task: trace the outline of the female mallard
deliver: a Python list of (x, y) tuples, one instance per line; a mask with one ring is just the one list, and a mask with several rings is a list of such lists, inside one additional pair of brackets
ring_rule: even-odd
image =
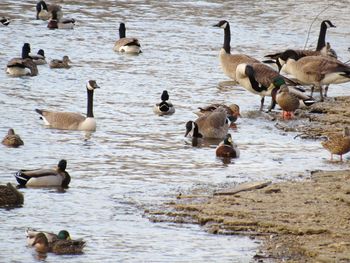
[(228, 106), (224, 104), (209, 104), (211, 105), (201, 108), (203, 107), (199, 107), (199, 109), (200, 111), (196, 113), (199, 117), (211, 112), (215, 110), (220, 107), (224, 108), (225, 109), (227, 113), (227, 116), (232, 124), (233, 123), (239, 118), (237, 117), (241, 117), (240, 113), (240, 109), (238, 105), (236, 104), (231, 104)]
[(231, 134), (227, 134), (224, 140), (220, 143), (216, 149), (216, 155), (217, 157), (232, 158), (238, 158), (240, 154), (240, 152), (236, 145), (234, 144), (232, 139)]
[(15, 172), (15, 177), (20, 186), (25, 187), (23, 186), (44, 187), (60, 187), (67, 188), (70, 182), (71, 178), (68, 172), (66, 172), (67, 160), (60, 160), (57, 166), (57, 168), (53, 169), (46, 169), (24, 170), (19, 170), (16, 174)]
[(48, 239), (44, 233), (41, 232), (36, 235), (33, 244), (37, 252), (42, 253), (52, 252), (56, 254), (79, 254), (83, 253), (82, 251), (85, 245), (85, 241), (81, 240), (72, 240), (68, 239), (62, 240), (63, 239), (58, 239), (50, 244), (48, 240)]
[(7, 65), (6, 72), (8, 74), (15, 77), (25, 76), (29, 75), (30, 76), (35, 76), (38, 74), (38, 70), (36, 65), (33, 61), (29, 54), (30, 54), (30, 45), (29, 43), (25, 43), (22, 48), (22, 53), (21, 58), (14, 58), (9, 61)]
[(9, 147), (13, 147), (15, 148), (20, 146), (24, 144), (22, 140), (19, 135), (15, 134), (14, 129), (10, 128), (8, 131), (8, 133), (4, 138), (2, 141), (2, 144)]
[(30, 57), (36, 65), (42, 65), (47, 64), (45, 56), (45, 53), (43, 49), (39, 49), (36, 55), (34, 54), (30, 54)]
[(9, 183), (5, 186), (6, 185), (0, 185), (0, 205), (1, 207), (6, 206), (17, 206), (22, 205), (24, 201), (23, 194), (18, 191), (11, 183)]
[(57, 15), (57, 12), (53, 11), (52, 13), (52, 17), (49, 21), (47, 27), (50, 29), (73, 29), (75, 25), (75, 19), (71, 18), (63, 18), (59, 19)]
[(36, 19), (47, 20), (51, 18), (52, 16), (52, 12), (56, 12), (56, 14), (59, 19), (62, 18), (63, 15), (61, 6), (60, 6), (56, 4), (46, 4), (46, 2), (42, 0), (37, 3), (36, 8), (37, 12)]
[(68, 56), (64, 55), (62, 60), (56, 59), (51, 60), (49, 64), (50, 68), (65, 68), (69, 69), (71, 67), (68, 63), (70, 62), (71, 64), (71, 61)]
[(48, 241), (49, 244), (51, 244), (56, 241), (59, 240), (71, 240), (71, 238), (69, 232), (65, 230), (61, 230), (58, 234), (55, 234), (51, 232), (42, 231), (34, 230), (36, 229), (27, 228), (25, 232), (26, 234), (27, 243), (29, 246), (33, 246), (33, 244), (37, 235), (40, 233), (43, 233), (46, 237)]
[(196, 123), (192, 121), (188, 121), (186, 124), (186, 131), (185, 136), (186, 138), (189, 134), (192, 138), (192, 146), (197, 147), (195, 146), (199, 146), (202, 144), (203, 136), (200, 132), (199, 134), (199, 129), (197, 123)]
[(337, 134), (329, 136), (328, 135), (327, 141), (325, 141), (321, 142), (321, 145), (327, 150), (331, 153), (331, 162), (333, 159), (333, 154), (340, 155), (340, 161), (342, 161), (342, 155), (348, 153), (350, 150), (350, 132), (348, 127), (345, 127), (342, 134)]
[(134, 38), (126, 37), (126, 28), (124, 23), (120, 23), (119, 32), (119, 37), (120, 39), (116, 41), (114, 46), (113, 50), (117, 52), (121, 52), (137, 54), (141, 53), (141, 46), (138, 39), (136, 38)]
[(10, 24), (10, 20), (8, 18), (2, 17), (0, 19), (0, 26), (8, 26)]
[(169, 96), (167, 91), (165, 89), (162, 93), (161, 98), (161, 102), (155, 105), (153, 109), (154, 112), (159, 115), (170, 115), (174, 113), (175, 111), (175, 109), (173, 105), (169, 100)]

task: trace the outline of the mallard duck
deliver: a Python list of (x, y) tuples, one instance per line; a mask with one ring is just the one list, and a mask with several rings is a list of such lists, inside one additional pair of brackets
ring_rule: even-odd
[(333, 159), (333, 155), (340, 155), (340, 161), (342, 161), (342, 155), (348, 153), (350, 150), (350, 132), (348, 127), (345, 127), (342, 134), (336, 134), (328, 136), (327, 141), (325, 141), (321, 142), (321, 145), (327, 150), (331, 153), (331, 162)]
[(236, 145), (234, 144), (232, 139), (231, 134), (227, 134), (224, 139), (223, 142), (220, 143), (216, 149), (216, 155), (217, 157), (232, 158), (238, 158), (240, 154), (240, 152)]
[(51, 60), (49, 64), (50, 68), (65, 68), (69, 69), (71, 67), (68, 63), (70, 62), (71, 64), (71, 61), (68, 56), (64, 55), (62, 60), (56, 59)]
[(120, 23), (119, 30), (119, 40), (116, 41), (114, 46), (113, 50), (117, 52), (121, 52), (137, 54), (141, 53), (141, 46), (138, 39), (136, 38), (134, 38), (126, 37), (126, 28), (124, 23)]
[(57, 166), (57, 168), (53, 169), (47, 169), (49, 168), (44, 169), (24, 170), (20, 170), (14, 174), (16, 179), (20, 186), (25, 187), (23, 186), (44, 187), (60, 187), (67, 188), (70, 182), (71, 178), (68, 172), (66, 172), (67, 160), (60, 160)]
[(29, 56), (30, 52), (30, 45), (29, 43), (25, 43), (22, 48), (22, 53), (21, 58), (14, 58), (9, 61), (7, 65), (6, 72), (8, 74), (15, 77), (26, 76), (35, 76), (38, 74), (38, 70), (36, 65), (33, 61), (31, 57)]
[(153, 109), (154, 112), (159, 115), (170, 115), (174, 113), (175, 111), (175, 109), (173, 105), (169, 100), (169, 96), (167, 91), (165, 89), (162, 93), (161, 98), (161, 102), (156, 104)]
[(38, 54), (29, 54), (30, 57), (36, 65), (42, 65), (47, 64), (45, 57), (45, 53), (43, 49), (39, 49), (37, 53)]
[(45, 1), (38, 1), (36, 5), (37, 14), (36, 15), (36, 19), (47, 20), (51, 18), (52, 16), (52, 12), (54, 11), (59, 19), (62, 18), (63, 15), (61, 6), (60, 6), (56, 4), (49, 4), (47, 5)]
[(6, 206), (15, 206), (22, 205), (24, 201), (24, 199), (23, 194), (18, 191), (11, 183), (7, 183), (7, 185), (0, 185), (0, 205), (1, 207)]
[(52, 252), (56, 254), (79, 254), (83, 253), (82, 251), (85, 245), (85, 241), (81, 240), (72, 240), (68, 239), (64, 240), (58, 239), (50, 244), (45, 234), (41, 232), (36, 235), (36, 236), (34, 240), (33, 245), (38, 253), (43, 253)]
[(203, 136), (199, 131), (198, 124), (192, 121), (188, 121), (186, 124), (186, 130), (185, 137), (190, 136), (192, 137), (192, 146), (197, 147), (195, 146), (199, 146), (202, 144)]
[(223, 70), (224, 74), (231, 78), (232, 80), (236, 81), (236, 69), (239, 64), (244, 63), (250, 64), (251, 63), (259, 63), (260, 61), (247, 55), (243, 54), (231, 54), (231, 48), (230, 43), (231, 39), (230, 26), (229, 22), (225, 20), (223, 20), (213, 26), (225, 29), (224, 30), (224, 41), (223, 48), (221, 48), (219, 56), (220, 58), (221, 66)]
[(240, 113), (240, 109), (238, 105), (236, 104), (232, 104), (228, 105), (222, 104), (216, 103), (218, 104), (211, 104), (205, 107), (199, 107), (199, 112), (196, 112), (195, 114), (200, 117), (209, 113), (215, 110), (220, 107), (224, 108), (226, 110), (227, 116), (232, 124), (233, 123), (239, 118), (237, 117), (241, 117)]
[(52, 17), (49, 21), (47, 27), (50, 29), (73, 29), (75, 25), (75, 19), (71, 18), (63, 18), (59, 19), (56, 12), (54, 10), (52, 13)]
[(302, 100), (306, 106), (309, 106), (316, 102), (312, 98), (297, 90), (289, 88), (287, 85), (282, 85), (275, 96), (273, 95), (272, 94), (273, 97), (281, 108), (283, 110), (282, 115), (283, 119), (288, 119), (293, 117), (293, 112), (300, 107), (300, 100)]
[(0, 19), (0, 26), (8, 26), (10, 24), (10, 20), (8, 18), (2, 17)]
[(15, 134), (14, 129), (10, 128), (8, 131), (8, 133), (4, 138), (2, 141), (2, 144), (9, 147), (18, 147), (24, 144), (22, 140), (19, 135)]
[(73, 130), (90, 131), (96, 131), (96, 121), (93, 114), (93, 95), (95, 89), (100, 88), (97, 84), (95, 80), (89, 80), (86, 86), (87, 92), (87, 113), (86, 117), (79, 113), (69, 112), (58, 112), (39, 109), (34, 110), (41, 115), (41, 119), (43, 120), (45, 125), (46, 125), (50, 128), (61, 129)]
[(39, 233), (43, 233), (46, 237), (48, 241), (49, 244), (51, 244), (56, 241), (59, 240), (71, 240), (71, 238), (69, 232), (66, 230), (62, 230), (57, 234), (55, 234), (51, 232), (43, 231), (39, 231), (31, 228), (27, 228), (25, 231), (27, 242), (28, 246), (33, 246), (35, 239), (35, 238)]

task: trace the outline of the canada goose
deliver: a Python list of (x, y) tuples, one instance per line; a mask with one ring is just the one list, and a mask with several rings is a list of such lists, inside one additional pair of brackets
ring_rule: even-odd
[(20, 186), (25, 187), (23, 186), (42, 187), (52, 187), (59, 186), (65, 188), (67, 188), (71, 180), (70, 175), (66, 172), (67, 160), (60, 160), (56, 168), (54, 169), (44, 169), (24, 170), (20, 170), (15, 173), (15, 177)]
[(277, 59), (285, 62), (282, 68), (286, 68), (288, 72), (304, 84), (308, 84), (313, 85), (319, 88), (320, 92), (320, 100), (323, 101), (323, 96), (322, 85), (337, 84), (346, 82), (350, 81), (350, 65), (345, 64), (335, 59), (330, 58), (322, 56), (309, 56), (303, 57), (299, 59), (295, 51), (293, 50), (287, 50)]
[(6, 73), (10, 75), (15, 77), (26, 76), (34, 76), (38, 75), (38, 70), (36, 64), (34, 63), (29, 55), (30, 51), (30, 45), (29, 43), (25, 43), (22, 48), (22, 53), (21, 58), (14, 58), (9, 61), (6, 68)]
[(82, 240), (58, 239), (50, 244), (45, 234), (41, 232), (36, 235), (36, 236), (34, 240), (33, 245), (38, 253), (43, 253), (52, 252), (56, 254), (62, 255), (63, 254), (81, 254), (83, 249), (85, 245), (85, 241)]
[(49, 244), (51, 244), (56, 241), (59, 240), (70, 240), (71, 238), (69, 232), (66, 230), (62, 230), (57, 234), (55, 234), (51, 232), (43, 231), (39, 231), (31, 228), (27, 228), (25, 231), (26, 235), (27, 243), (28, 246), (33, 246), (34, 241), (37, 234), (42, 233), (46, 236)]
[[(271, 96), (272, 89), (276, 87), (275, 83), (276, 84), (282, 84), (287, 83), (291, 85), (296, 85), (296, 83), (281, 75), (277, 71), (266, 65), (262, 63), (254, 63), (250, 64), (242, 63), (237, 66), (236, 73), (236, 79), (240, 85), (250, 92), (261, 96), (260, 112), (262, 111), (265, 98), (265, 96)], [(272, 102), (269, 111), (274, 107), (274, 102)]]
[(186, 124), (186, 131), (185, 136), (186, 138), (189, 134), (192, 138), (192, 146), (196, 147), (201, 145), (202, 144), (203, 136), (199, 131), (199, 127), (198, 127), (197, 123), (196, 123), (192, 121), (188, 121)]
[(29, 54), (30, 57), (36, 65), (40, 65), (47, 64), (45, 57), (45, 53), (43, 49), (39, 49), (36, 55)]
[(232, 139), (231, 134), (227, 134), (222, 142), (217, 146), (216, 151), (216, 155), (217, 157), (232, 158), (238, 158), (240, 154), (240, 152), (236, 145), (234, 144)]
[(233, 80), (236, 81), (236, 68), (239, 64), (244, 63), (250, 64), (251, 63), (257, 63), (261, 62), (249, 56), (242, 54), (231, 54), (230, 49), (231, 51), (230, 43), (231, 37), (229, 21), (228, 23), (226, 20), (222, 20), (217, 24), (213, 26), (215, 27), (219, 27), (224, 29), (224, 41), (223, 48), (221, 48), (219, 56), (220, 58), (221, 66), (225, 75), (229, 77)]
[(156, 104), (153, 108), (154, 113), (158, 114), (159, 115), (170, 115), (174, 113), (175, 111), (175, 109), (173, 105), (169, 100), (169, 96), (167, 91), (165, 89), (162, 93), (161, 98), (161, 102)]
[(8, 131), (8, 133), (4, 138), (2, 141), (2, 144), (9, 147), (13, 147), (15, 148), (20, 146), (24, 144), (22, 140), (19, 135), (15, 134), (14, 129), (10, 128)]
[(345, 127), (342, 134), (336, 134), (329, 136), (328, 135), (327, 141), (325, 141), (321, 142), (321, 145), (327, 150), (331, 153), (331, 162), (333, 159), (333, 154), (340, 155), (340, 161), (342, 161), (342, 155), (348, 153), (350, 150), (350, 132), (348, 127)]
[(39, 1), (38, 3), (37, 1), (36, 8), (37, 12), (36, 19), (47, 20), (49, 20), (52, 16), (52, 12), (56, 12), (57, 17), (58, 19), (62, 18), (63, 15), (61, 6), (60, 6), (56, 4), (46, 4), (46, 2), (44, 1)]
[(113, 49), (114, 51), (119, 52), (132, 53), (137, 54), (142, 52), (141, 50), (141, 46), (138, 39), (136, 38), (134, 38), (126, 37), (126, 28), (124, 23), (120, 23), (119, 30), (119, 37), (120, 39), (116, 41)]
[(227, 116), (232, 124), (233, 123), (239, 118), (237, 117), (241, 117), (240, 113), (240, 109), (238, 105), (236, 104), (232, 104), (228, 105), (216, 103), (217, 104), (211, 104), (207, 106), (203, 107), (199, 107), (199, 112), (196, 112), (195, 114), (200, 117), (209, 113), (220, 107), (224, 108), (226, 110)]
[[(323, 50), (326, 45), (325, 36), (326, 38), (326, 32), (328, 28), (333, 28), (337, 27), (330, 22), (332, 21), (327, 20), (323, 20), (321, 23), (319, 36), (317, 45), (316, 50), (309, 50), (301, 49), (303, 50), (297, 49), (293, 49), (296, 53), (299, 59), (300, 58), (306, 56), (314, 56), (321, 55)], [(273, 59), (276, 59), (281, 56), (284, 52), (279, 52), (277, 53), (264, 56), (269, 58)]]
[(49, 64), (50, 68), (67, 68), (67, 69), (71, 67), (68, 63), (71, 63), (72, 62), (69, 57), (65, 55), (62, 60), (56, 59), (51, 60)]
[(52, 11), (52, 17), (49, 21), (47, 27), (50, 29), (73, 29), (75, 25), (75, 19), (71, 18), (63, 18), (59, 19), (56, 11)]
[[(202, 116), (196, 119), (195, 121), (198, 126), (199, 130), (199, 132), (204, 138), (223, 139), (226, 135), (228, 131), (228, 129), (230, 125), (229, 121), (227, 117), (227, 114), (225, 109), (221, 107), (218, 108), (212, 112)], [(187, 126), (186, 124), (186, 136), (192, 131), (187, 128), (191, 127), (193, 128), (196, 126)]]
[[(304, 104), (308, 106), (313, 104), (315, 101), (310, 97), (299, 91), (294, 89), (290, 89), (287, 85), (282, 85), (275, 95), (275, 100), (281, 108), (283, 110), (282, 115), (283, 119), (286, 118), (286, 119), (291, 118), (294, 111), (299, 108), (300, 104), (300, 100), (301, 100), (305, 103)], [(271, 95), (274, 97), (274, 94)]]
[(0, 19), (0, 26), (8, 26), (10, 24), (10, 20), (8, 18), (2, 17)]
[(51, 128), (60, 129), (74, 130), (89, 131), (96, 131), (96, 121), (93, 114), (93, 95), (95, 89), (100, 88), (97, 84), (95, 80), (89, 80), (86, 86), (87, 92), (87, 113), (86, 117), (78, 113), (68, 112), (57, 112), (53, 111), (43, 110), (36, 109), (36, 112), (40, 114), (44, 122), (44, 124)]
[(23, 194), (16, 189), (11, 183), (7, 183), (7, 185), (0, 185), (0, 207), (9, 206), (18, 206), (23, 204), (24, 200)]

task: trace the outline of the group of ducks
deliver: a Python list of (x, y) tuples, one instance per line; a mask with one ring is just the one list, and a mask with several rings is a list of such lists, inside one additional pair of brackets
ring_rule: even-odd
[[(303, 50), (288, 50), (267, 56), (279, 69), (294, 76), (295, 80), (282, 75), (271, 67), (250, 56), (243, 54), (231, 54), (231, 48), (230, 44), (231, 36), (229, 22), (223, 20), (213, 26), (224, 29), (224, 42), (223, 47), (220, 51), (220, 59), (223, 72), (233, 80), (252, 93), (261, 96), (260, 110), (263, 110), (264, 99), (266, 95), (272, 97), (271, 109), (277, 104), (283, 109), (283, 118), (290, 118), (292, 114), (302, 103), (309, 105), (315, 102), (312, 95), (308, 96), (297, 87), (300, 83), (314, 86), (320, 89), (320, 100), (323, 100), (322, 86), (350, 81), (350, 66), (335, 59), (336, 55), (330, 47), (329, 43), (325, 44), (325, 36), (327, 28), (335, 26), (328, 20), (322, 21), (317, 49), (313, 51)], [(193, 146), (199, 146), (203, 139), (219, 139), (223, 141), (216, 147), (216, 156), (227, 158), (238, 158), (240, 153), (231, 136), (229, 129), (240, 115), (239, 106), (235, 104), (227, 106), (223, 104), (213, 104), (199, 109), (198, 118), (194, 121), (188, 121), (185, 126), (186, 130), (185, 137), (191, 136)], [(72, 130), (91, 131), (96, 131), (96, 121), (93, 114), (93, 100), (94, 90), (99, 88), (95, 80), (89, 80), (86, 85), (87, 93), (87, 116), (72, 112), (59, 112), (42, 109), (36, 109), (45, 125), (51, 128)], [(58, 235), (46, 232), (27, 229), (28, 244), (35, 247), (38, 252), (45, 253), (49, 251), (59, 254), (74, 253), (81, 253), (86, 242), (79, 240), (72, 241), (67, 231), (61, 231)], [(59, 186), (64, 188), (68, 187), (71, 179), (69, 174), (66, 170), (67, 160), (60, 160), (56, 168), (48, 169), (21, 170), (16, 173), (15, 177), (20, 186)], [(36, 55), (30, 54), (30, 45), (26, 42), (22, 49), (22, 57), (13, 59), (7, 64), (7, 73), (13, 76), (36, 76), (38, 72), (37, 65), (42, 65), (46, 63), (44, 50), (40, 49)], [(36, 6), (37, 12), (37, 19), (48, 20), (48, 28), (73, 28), (75, 19), (63, 19), (61, 6), (55, 5), (48, 5), (43, 1), (39, 1)], [(115, 42), (114, 51), (137, 54), (142, 53), (140, 42), (135, 38), (127, 38), (125, 24), (120, 22), (119, 33), (120, 39)], [(342, 155), (350, 150), (350, 138), (349, 129), (345, 127), (343, 135), (336, 136), (321, 144), (333, 154)], [(153, 111), (159, 115), (170, 115), (175, 113), (175, 107), (169, 100), (169, 94), (165, 89), (161, 95), (161, 102), (154, 106)], [(21, 138), (11, 128), (1, 143), (7, 146), (16, 147), (23, 145)], [(50, 63), (50, 68), (69, 68), (69, 57), (65, 56), (62, 61), (53, 59)], [(2, 25), (8, 25), (10, 21), (4, 18), (0, 20)], [(12, 185), (8, 185), (6, 189), (14, 194)], [(324, 94), (327, 96), (327, 87)], [(0, 194), (3, 190), (0, 186)]]

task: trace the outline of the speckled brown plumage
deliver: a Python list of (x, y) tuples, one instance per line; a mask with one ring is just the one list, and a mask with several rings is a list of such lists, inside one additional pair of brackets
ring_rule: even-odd
[(19, 135), (15, 134), (14, 130), (13, 129), (9, 129), (8, 134), (6, 135), (2, 141), (2, 144), (9, 147), (13, 147), (15, 148), (20, 146), (24, 144), (22, 140)]
[(342, 161), (342, 155), (348, 153), (350, 150), (350, 133), (348, 127), (345, 127), (342, 134), (337, 134), (329, 136), (327, 141), (321, 142), (322, 146), (326, 149), (331, 153), (331, 160), (333, 160), (333, 154), (340, 155), (340, 161)]
[(9, 183), (5, 186), (6, 185), (0, 185), (0, 206), (17, 206), (23, 204), (24, 200), (22, 193), (21, 193), (14, 187), (13, 187), (11, 183)]

